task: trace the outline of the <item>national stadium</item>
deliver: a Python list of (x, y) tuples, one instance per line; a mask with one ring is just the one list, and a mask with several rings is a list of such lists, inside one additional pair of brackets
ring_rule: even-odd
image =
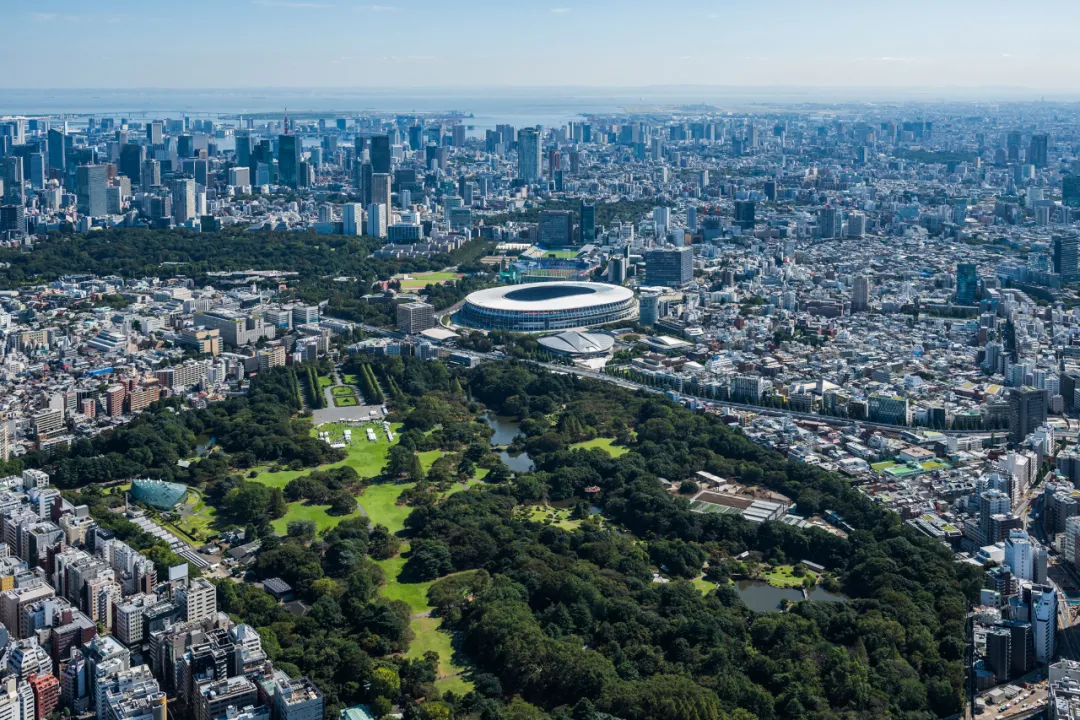
[(517, 332), (539, 332), (588, 327), (629, 320), (638, 316), (638, 304), (631, 290), (617, 285), (589, 282), (554, 281), (498, 287), (474, 292), (467, 297), (457, 319), (461, 325), (483, 329), (496, 329)]

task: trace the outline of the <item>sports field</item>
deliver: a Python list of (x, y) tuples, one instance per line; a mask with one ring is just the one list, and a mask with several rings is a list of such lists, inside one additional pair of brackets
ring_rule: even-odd
[(424, 272), (412, 274), (395, 276), (395, 279), (400, 280), (402, 290), (419, 290), (424, 288), (430, 284), (440, 284), (456, 280), (464, 275), (461, 274), (448, 272)]

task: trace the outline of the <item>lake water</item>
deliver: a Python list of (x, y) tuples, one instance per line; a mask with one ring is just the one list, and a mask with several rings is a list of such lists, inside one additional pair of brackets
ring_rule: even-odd
[[(494, 447), (508, 446), (520, 432), (519, 423), (513, 418), (486, 413), (480, 418), (493, 429), (494, 433), (490, 440), (490, 444)], [(535, 464), (528, 453), (522, 452), (515, 455), (504, 449), (499, 454), (502, 461), (513, 471), (519, 473), (529, 472), (535, 469)]]
[[(736, 590), (743, 601), (751, 610), (762, 612), (775, 611), (780, 609), (780, 603), (784, 600), (798, 602), (804, 599), (800, 589), (778, 588), (764, 582), (751, 580), (740, 580), (735, 583)], [(808, 591), (809, 599), (816, 601), (835, 602), (842, 602), (846, 600), (844, 596), (829, 592), (818, 585)]]

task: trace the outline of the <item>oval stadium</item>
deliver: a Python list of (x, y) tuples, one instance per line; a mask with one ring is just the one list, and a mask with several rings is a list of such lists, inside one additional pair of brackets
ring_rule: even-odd
[(604, 283), (557, 281), (497, 287), (475, 292), (467, 297), (457, 319), (463, 325), (483, 329), (496, 329), (515, 332), (539, 332), (588, 327), (629, 320), (637, 316), (638, 304), (632, 291), (623, 287)]

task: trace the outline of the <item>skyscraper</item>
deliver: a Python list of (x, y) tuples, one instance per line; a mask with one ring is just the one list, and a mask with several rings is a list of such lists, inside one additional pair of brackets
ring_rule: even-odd
[(178, 178), (173, 181), (172, 188), (173, 217), (177, 224), (181, 225), (195, 218), (195, 195), (196, 181), (191, 178)]
[(852, 312), (864, 312), (869, 309), (870, 287), (870, 279), (862, 274), (854, 278), (852, 288)]
[(343, 234), (348, 235), (362, 235), (363, 223), (362, 206), (358, 203), (347, 203), (342, 206), (342, 212)]
[(518, 132), (518, 178), (527, 183), (536, 182), (541, 177), (541, 134), (536, 128), (524, 128)]
[(1054, 236), (1053, 241), (1053, 271), (1067, 277), (1076, 275), (1078, 270), (1078, 261), (1080, 261), (1080, 237), (1074, 236)]
[(237, 166), (244, 167), (251, 167), (252, 159), (254, 148), (254, 139), (248, 132), (236, 133), (235, 141), (236, 143), (236, 160)]
[(144, 191), (150, 190), (152, 188), (161, 186), (161, 167), (159, 161), (155, 159), (147, 159), (142, 163), (141, 178), (141, 186)]
[(1032, 136), (1028, 154), (1028, 163), (1033, 165), (1037, 168), (1046, 168), (1048, 164), (1048, 135), (1044, 134), (1036, 134)]
[(978, 282), (977, 265), (970, 263), (959, 263), (957, 266), (957, 283), (956, 302), (960, 305), (975, 305), (976, 299), (978, 288)]
[(1021, 442), (1038, 427), (1046, 422), (1048, 406), (1048, 391), (1028, 386), (1010, 388), (1009, 395), (1009, 423), (1010, 439), (1014, 442)]
[(4, 199), (7, 204), (25, 205), (25, 183), (23, 157), (13, 155), (4, 158), (4, 171), (3, 175)]
[(301, 137), (294, 135), (279, 135), (279, 183), (295, 189), (299, 185), (301, 156)]
[(370, 148), (370, 159), (373, 170), (373, 173), (390, 175), (392, 167), (392, 161), (390, 139), (388, 135), (375, 135), (370, 138), (371, 143)]
[(36, 190), (43, 189), (47, 180), (46, 163), (46, 158), (44, 154), (40, 153), (31, 153), (28, 159), (29, 169), (29, 176), (32, 188)]
[(1035, 661), (1045, 664), (1052, 660), (1055, 653), (1056, 643), (1056, 633), (1058, 613), (1058, 604), (1057, 592), (1054, 587), (1046, 585), (1034, 585), (1031, 590), (1031, 612), (1035, 650)]
[(160, 121), (154, 121), (146, 124), (146, 135), (148, 142), (152, 145), (158, 145), (162, 144), (164, 140), (163, 135), (163, 123)]
[(737, 225), (744, 230), (753, 230), (756, 221), (755, 212), (756, 214), (755, 202), (748, 200), (736, 200), (734, 203), (734, 220)]
[(119, 166), (119, 170), (120, 174), (127, 176), (133, 184), (141, 182), (141, 172), (142, 166), (145, 160), (145, 148), (137, 144), (129, 143), (121, 146)]
[(581, 240), (582, 244), (591, 244), (596, 242), (596, 204), (588, 203), (583, 200), (581, 204), (580, 215)]
[(391, 206), (392, 188), (392, 179), (389, 174), (374, 172), (371, 177), (371, 203), (383, 205), (388, 211)]
[(1067, 207), (1073, 208), (1080, 207), (1080, 175), (1074, 174), (1062, 176), (1062, 203)]
[(65, 134), (60, 129), (54, 128), (50, 128), (47, 135), (48, 141), (48, 166), (55, 176), (63, 178), (66, 170)]
[(685, 247), (670, 247), (650, 249), (646, 254), (646, 285), (680, 287), (689, 283), (693, 278), (693, 248)]
[(105, 215), (107, 211), (106, 199), (107, 177), (107, 170), (105, 165), (84, 165), (76, 167), (76, 180), (77, 208), (79, 213), (92, 217), (100, 217)]
[(382, 238), (387, 236), (387, 207), (381, 204), (373, 203), (367, 206), (367, 235), (373, 237)]

